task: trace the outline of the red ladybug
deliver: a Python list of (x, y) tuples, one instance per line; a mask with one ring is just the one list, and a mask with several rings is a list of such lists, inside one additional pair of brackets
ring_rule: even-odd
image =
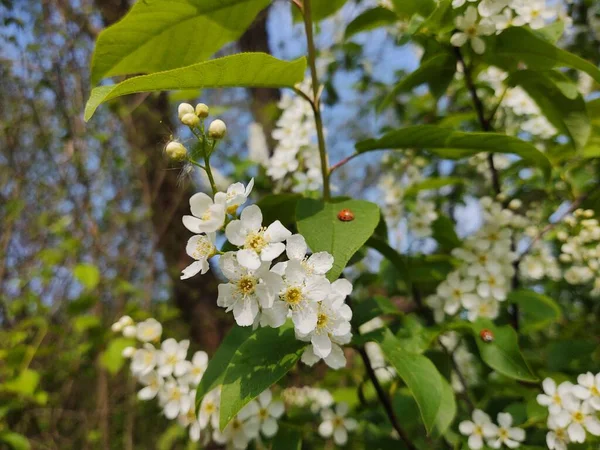
[(494, 337), (493, 332), (488, 329), (482, 329), (479, 334), (481, 339), (485, 342), (488, 343), (489, 343), (493, 342), (495, 338)]
[(354, 220), (355, 217), (353, 213), (348, 209), (342, 209), (338, 214), (337, 216), (340, 221), (347, 222)]

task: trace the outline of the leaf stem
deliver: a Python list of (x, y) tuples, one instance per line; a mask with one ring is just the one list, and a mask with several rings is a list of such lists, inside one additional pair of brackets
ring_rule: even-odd
[(313, 98), (310, 99), (313, 109), (319, 149), (322, 176), (323, 180), (323, 197), (326, 201), (330, 199), (329, 170), (328, 156), (326, 148), (323, 128), (323, 124), (320, 106), (320, 97), (318, 76), (316, 66), (316, 51), (313, 33), (313, 27), (311, 11), (311, 0), (303, 0), (303, 15), (307, 42), (308, 54), (308, 61), (310, 69), (312, 81)]

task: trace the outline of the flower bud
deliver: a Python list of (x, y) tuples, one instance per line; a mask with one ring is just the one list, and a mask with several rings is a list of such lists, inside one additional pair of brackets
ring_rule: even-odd
[(509, 208), (514, 210), (519, 209), (522, 205), (522, 204), (521, 200), (517, 199), (512, 199), (514, 200), (511, 200), (508, 206), (509, 206)]
[(131, 346), (127, 346), (129, 347), (124, 348), (122, 352), (122, 356), (125, 358), (131, 358), (134, 354), (136, 350), (136, 348)]
[(221, 119), (214, 120), (209, 126), (208, 131), (209, 138), (217, 139), (221, 139), (225, 136), (226, 132), (226, 125)]
[(196, 105), (195, 112), (196, 115), (201, 118), (206, 118), (209, 114), (209, 109), (207, 105), (203, 103), (200, 103)]
[(192, 105), (187, 103), (181, 103), (178, 107), (178, 116), (181, 121), (183, 117), (183, 116), (187, 114), (194, 114), (194, 109)]
[(185, 159), (187, 155), (187, 149), (180, 143), (176, 141), (172, 141), (167, 144), (165, 151), (167, 155), (171, 160), (180, 161)]
[(120, 322), (116, 322), (111, 326), (111, 330), (116, 333), (121, 332), (123, 328), (123, 326)]
[(185, 125), (190, 126), (188, 127), (193, 127), (197, 126), (200, 122), (200, 120), (196, 114), (194, 113), (185, 113), (181, 119), (181, 122)]
[(134, 323), (133, 319), (129, 316), (127, 315), (125, 315), (121, 317), (118, 322), (120, 323), (122, 327), (128, 326), (129, 325), (133, 325)]
[(137, 333), (137, 329), (135, 325), (128, 325), (123, 328), (123, 336), (127, 338), (133, 338), (135, 337)]

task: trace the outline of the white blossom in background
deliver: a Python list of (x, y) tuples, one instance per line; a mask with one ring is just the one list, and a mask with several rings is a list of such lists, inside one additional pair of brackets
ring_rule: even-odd
[(259, 395), (256, 400), (254, 400), (247, 404), (240, 415), (249, 417), (250, 418), (255, 418), (258, 422), (260, 430), (264, 436), (269, 438), (275, 436), (279, 428), (277, 420), (284, 414), (284, 404), (280, 401), (273, 401), (273, 397), (270, 390), (266, 390)]
[(503, 446), (510, 448), (518, 448), (525, 439), (525, 431), (522, 429), (517, 427), (513, 427), (513, 418), (511, 414), (507, 413), (499, 413), (497, 417), (498, 424), (497, 433), (497, 437), (488, 440), (488, 445), (492, 448), (497, 449)]
[(158, 352), (152, 344), (145, 343), (142, 348), (136, 349), (131, 359), (131, 370), (134, 375), (138, 377), (144, 376), (153, 371), (157, 364), (158, 360)]
[(248, 141), (249, 157), (250, 161), (263, 165), (266, 165), (269, 159), (269, 150), (265, 134), (262, 126), (255, 122), (249, 125), (248, 130)]
[(188, 367), (186, 363), (186, 358), (189, 345), (189, 340), (185, 340), (178, 342), (174, 338), (169, 338), (162, 342), (160, 351), (158, 353), (158, 361), (157, 363), (159, 376), (168, 377), (172, 375), (179, 377), (186, 374)]
[(468, 437), (468, 445), (471, 450), (478, 450), (482, 448), (484, 444), (484, 439), (491, 439), (496, 438), (498, 427), (492, 423), (490, 417), (484, 412), (478, 409), (473, 411), (472, 420), (466, 420), (459, 423), (459, 430), (461, 434)]
[(481, 37), (492, 35), (496, 30), (495, 25), (487, 18), (479, 18), (477, 10), (474, 6), (469, 6), (463, 15), (456, 17), (455, 22), (456, 27), (459, 31), (453, 34), (451, 40), (451, 44), (456, 47), (462, 47), (469, 41), (473, 50), (476, 54), (483, 54), (485, 51), (485, 43)]
[(573, 390), (573, 384), (567, 381), (564, 382), (557, 386), (554, 380), (550, 378), (543, 379), (542, 385), (544, 393), (537, 396), (537, 401), (540, 405), (548, 407), (550, 414), (553, 415), (559, 414), (567, 405), (576, 401)]
[(550, 7), (546, 5), (546, 0), (515, 0), (511, 3), (516, 13), (516, 17), (514, 24), (517, 26), (529, 25), (533, 29), (538, 29), (542, 28), (551, 20), (556, 18), (556, 9)]
[(355, 419), (349, 418), (346, 417), (349, 409), (347, 403), (338, 403), (333, 410), (331, 409), (324, 409), (321, 413), (322, 423), (319, 425), (318, 430), (319, 434), (324, 438), (330, 438), (333, 436), (334, 443), (341, 446), (346, 444), (348, 440), (348, 432), (354, 431), (358, 425)]
[(570, 441), (566, 427), (568, 422), (561, 422), (561, 420), (554, 415), (550, 415), (547, 422), (547, 426), (550, 431), (546, 434), (546, 442), (549, 450), (567, 450)]
[(408, 219), (408, 226), (411, 232), (418, 238), (424, 238), (432, 236), (433, 232), (432, 227), (433, 223), (438, 219), (438, 215), (436, 211), (436, 206), (434, 202), (425, 199), (423, 195), (419, 195), (417, 198), (416, 204)]
[(189, 385), (172, 378), (168, 378), (165, 382), (158, 394), (160, 404), (163, 408), (165, 416), (169, 419), (174, 419), (182, 412), (186, 413), (189, 406)]
[(298, 407), (309, 407), (314, 414), (319, 413), (322, 409), (329, 408), (334, 404), (334, 400), (330, 392), (326, 390), (309, 386), (303, 386), (301, 387), (292, 387), (286, 388), (282, 391), (281, 396), (286, 405)]
[(596, 411), (600, 411), (600, 373), (595, 375), (588, 371), (587, 373), (579, 375), (577, 379), (578, 384), (574, 386), (572, 391), (575, 396), (581, 400), (588, 402)]
[(136, 335), (137, 339), (141, 342), (148, 342), (159, 341), (162, 333), (162, 326), (155, 318), (149, 318), (137, 324), (136, 331)]

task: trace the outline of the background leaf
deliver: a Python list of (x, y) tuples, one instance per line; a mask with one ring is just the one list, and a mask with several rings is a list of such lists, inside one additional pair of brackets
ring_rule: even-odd
[(512, 153), (520, 156), (528, 163), (541, 168), (546, 176), (550, 176), (551, 166), (547, 157), (531, 144), (520, 139), (497, 133), (467, 132), (456, 131), (449, 129), (431, 125), (418, 125), (396, 130), (387, 133), (379, 139), (369, 139), (356, 144), (357, 151), (361, 153), (374, 150), (419, 148), (424, 149), (447, 149), (451, 152), (455, 150), (463, 151), (462, 155), (473, 155), (482, 152)]
[[(328, 203), (318, 200), (304, 198), (298, 201), (296, 211), (296, 218), (299, 233), (304, 236), (309, 246), (313, 252), (326, 251), (332, 254), (334, 258), (334, 265), (327, 275), (331, 281), (337, 279), (350, 259), (363, 245), (373, 233), (379, 222), (380, 218), (379, 208), (376, 204), (362, 200), (346, 200), (334, 199)], [(354, 215), (354, 220), (345, 222), (338, 219), (338, 213), (344, 209), (349, 209)]]
[(112, 339), (105, 350), (100, 357), (100, 362), (103, 367), (107, 369), (107, 371), (113, 375), (120, 371), (127, 359), (122, 356), (123, 350), (127, 347), (136, 345), (136, 340), (122, 337)]
[(121, 20), (100, 33), (93, 56), (91, 72), (92, 85), (96, 85), (102, 78), (117, 75), (148, 73), (168, 70), (190, 65), (207, 59), (227, 43), (238, 39), (252, 22), (257, 14), (269, 4), (270, 0), (202, 0), (201, 2), (192, 0), (154, 0), (136, 2), (127, 15)]
[(563, 74), (555, 71), (520, 70), (510, 75), (508, 82), (513, 85), (517, 85), (523, 88), (538, 105), (543, 115), (562, 133), (567, 135), (576, 148), (583, 148), (589, 139), (591, 131), (591, 126), (584, 99), (578, 91), (576, 84)]
[(86, 121), (90, 119), (100, 104), (114, 98), (132, 93), (199, 88), (234, 87), (238, 86), (251, 87), (292, 87), (303, 79), (306, 66), (306, 61), (304, 57), (290, 62), (280, 60), (264, 53), (241, 53), (191, 65), (186, 67), (130, 78), (116, 85), (98, 87), (93, 89), (86, 105), (84, 117)]
[(79, 264), (74, 267), (73, 273), (76, 279), (88, 290), (93, 290), (98, 284), (100, 280), (100, 273), (97, 267), (91, 264)]
[(348, 39), (354, 35), (359, 33), (395, 23), (398, 19), (397, 15), (392, 11), (383, 7), (376, 7), (363, 12), (350, 22), (346, 28), (344, 38)]
[(253, 334), (236, 350), (227, 367), (223, 381), (221, 393), (220, 418), (220, 429), (224, 428), (244, 406), (283, 377), (299, 360), (304, 348), (307, 344), (296, 339), (293, 327), (289, 323), (277, 329), (269, 328), (260, 328)]
[(521, 324), (520, 331), (524, 333), (546, 329), (550, 325), (561, 320), (562, 316), (562, 310), (555, 301), (549, 297), (530, 290), (522, 289), (508, 293), (508, 301), (519, 305), (519, 312), (522, 317), (520, 322)]
[(273, 441), (271, 449), (274, 450), (302, 450), (302, 434), (297, 430), (292, 429), (288, 427), (282, 426), (277, 433)]

